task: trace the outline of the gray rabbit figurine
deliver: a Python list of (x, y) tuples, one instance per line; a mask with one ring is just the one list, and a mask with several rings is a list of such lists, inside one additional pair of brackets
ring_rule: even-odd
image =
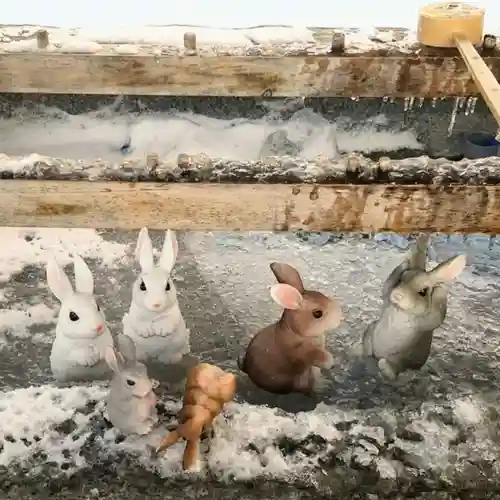
[(383, 304), (379, 319), (370, 324), (364, 332), (362, 343), (363, 356), (375, 358), (382, 374), (389, 380), (395, 381), (399, 374), (407, 370), (418, 370), (425, 364), (429, 356), (434, 330), (442, 325), (446, 317), (448, 284), (461, 273), (466, 264), (466, 255), (458, 255), (443, 262), (430, 271), (426, 271), (427, 252), (430, 235), (421, 235), (402, 263), (393, 270), (384, 283), (382, 294)]
[(125, 335), (120, 335), (117, 340), (119, 347), (118, 353), (111, 347), (106, 348), (105, 357), (106, 361), (114, 373), (108, 396), (107, 405), (108, 416), (112, 424), (125, 434), (133, 434), (144, 435), (149, 433), (158, 421), (156, 406), (156, 398), (153, 388), (153, 384), (148, 376), (146, 366), (136, 360), (136, 352), (134, 340)]

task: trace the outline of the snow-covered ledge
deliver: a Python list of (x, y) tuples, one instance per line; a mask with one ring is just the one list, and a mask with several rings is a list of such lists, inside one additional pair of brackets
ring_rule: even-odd
[(77, 227), (135, 229), (145, 226), (159, 229), (167, 226), (176, 230), (255, 230), (360, 231), (369, 232), (392, 231), (404, 233), (419, 231), (500, 234), (500, 221), (497, 214), (500, 201), (500, 161), (498, 157), (454, 162), (443, 158), (434, 160), (424, 156), (399, 160), (383, 158), (376, 162), (357, 154), (344, 155), (334, 159), (325, 157), (310, 161), (293, 157), (266, 157), (259, 161), (230, 161), (199, 155), (180, 154), (177, 162), (162, 162), (157, 155), (151, 154), (143, 158), (129, 159), (120, 162), (63, 160), (32, 155), (22, 158), (0, 158), (0, 174), (5, 180), (0, 183), (0, 226)]
[[(169, 95), (207, 95), (258, 96), (265, 93), (277, 96), (362, 96), (366, 97), (401, 96), (431, 97), (477, 95), (477, 89), (458, 53), (423, 47), (417, 43), (415, 33), (405, 28), (374, 28), (368, 31), (354, 29), (280, 26), (264, 26), (241, 29), (226, 29), (197, 26), (176, 26), (172, 25), (98, 30), (29, 26), (0, 26), (0, 91), (9, 92)], [(496, 76), (500, 79), (500, 52), (496, 46), (482, 53)]]

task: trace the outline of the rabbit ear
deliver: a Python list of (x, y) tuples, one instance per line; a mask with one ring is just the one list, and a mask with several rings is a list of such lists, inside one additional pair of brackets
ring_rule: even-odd
[(286, 284), (292, 286), (301, 293), (304, 291), (303, 283), (299, 273), (295, 268), (288, 264), (279, 262), (270, 263), (270, 267), (278, 282), (282, 284)]
[(271, 296), (275, 302), (285, 309), (297, 310), (301, 308), (303, 303), (303, 298), (300, 292), (294, 287), (290, 285), (286, 284), (276, 284), (271, 287), (270, 292)]
[(108, 365), (112, 371), (116, 373), (120, 373), (121, 372), (122, 364), (122, 359), (118, 357), (114, 349), (110, 346), (108, 346), (105, 351), (105, 360)]
[(467, 262), (466, 255), (458, 255), (443, 262), (427, 273), (427, 278), (429, 279), (431, 286), (433, 286), (451, 281), (459, 276), (465, 267)]
[(178, 251), (178, 245), (176, 237), (175, 232), (171, 230), (166, 230), (165, 237), (161, 254), (159, 261), (159, 266), (166, 271), (169, 272), (171, 271), (175, 263), (177, 257)]
[(142, 271), (150, 271), (154, 267), (153, 250), (153, 246), (146, 227), (143, 227), (139, 233), (135, 251), (135, 258), (139, 263), (141, 267)]
[(125, 360), (131, 363), (134, 363), (136, 359), (136, 349), (135, 342), (128, 336), (123, 334), (119, 335), (117, 340), (120, 354), (122, 355)]
[(424, 234), (419, 236), (409, 253), (407, 257), (407, 261), (410, 268), (416, 268), (425, 271), (426, 269), (428, 246), (430, 239), (430, 234)]
[(89, 268), (83, 258), (75, 254), (73, 259), (75, 276), (75, 287), (77, 292), (81, 293), (92, 294), (94, 289), (94, 281), (91, 270)]
[(53, 255), (50, 255), (47, 262), (46, 271), (47, 282), (50, 289), (57, 299), (61, 302), (69, 296), (73, 294), (73, 289), (70, 281), (68, 277)]

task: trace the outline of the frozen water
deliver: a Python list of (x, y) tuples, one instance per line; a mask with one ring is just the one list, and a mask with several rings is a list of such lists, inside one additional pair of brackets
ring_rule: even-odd
[(58, 109), (39, 106), (29, 109), (19, 109), (12, 117), (0, 119), (0, 151), (11, 156), (35, 154), (62, 158), (119, 160), (128, 155), (143, 155), (154, 152), (166, 160), (176, 160), (180, 153), (194, 154), (205, 153), (211, 157), (242, 160), (258, 160), (261, 156), (291, 154), (308, 159), (321, 155), (335, 157), (339, 152), (357, 151), (367, 153), (378, 151), (392, 151), (406, 148), (416, 150), (424, 148), (411, 130), (392, 130), (383, 124), (387, 121), (382, 114), (358, 123), (344, 117), (332, 123), (310, 109), (288, 102), (271, 106), (267, 117), (256, 119), (218, 119), (197, 114), (172, 110), (168, 112), (128, 112), (119, 100), (115, 105), (98, 111), (85, 114), (71, 115)]

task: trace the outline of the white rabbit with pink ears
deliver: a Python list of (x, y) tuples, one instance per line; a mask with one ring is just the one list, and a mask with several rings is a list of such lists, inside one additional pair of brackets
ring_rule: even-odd
[(53, 255), (48, 258), (46, 269), (46, 275), (49, 288), (61, 304), (56, 327), (56, 334), (50, 356), (50, 365), (54, 378), (61, 382), (103, 379), (111, 376), (111, 372), (105, 360), (105, 353), (108, 347), (113, 347), (113, 338), (107, 326), (105, 317), (94, 296), (94, 281), (91, 271), (83, 259), (78, 255), (74, 255), (73, 259), (75, 276), (75, 291), (68, 277)]
[(124, 334), (134, 341), (136, 348), (136, 360), (145, 362), (151, 360), (158, 361), (165, 364), (174, 364), (180, 362), (185, 354), (190, 353), (190, 333), (185, 324), (177, 299), (176, 289), (171, 276), (171, 272), (176, 260), (178, 252), (178, 245), (174, 231), (167, 230), (160, 256), (156, 266), (154, 262), (153, 247), (147, 228), (142, 228), (138, 237), (135, 253), (135, 257), (141, 268), (141, 272), (134, 283), (130, 308), (123, 318)]

